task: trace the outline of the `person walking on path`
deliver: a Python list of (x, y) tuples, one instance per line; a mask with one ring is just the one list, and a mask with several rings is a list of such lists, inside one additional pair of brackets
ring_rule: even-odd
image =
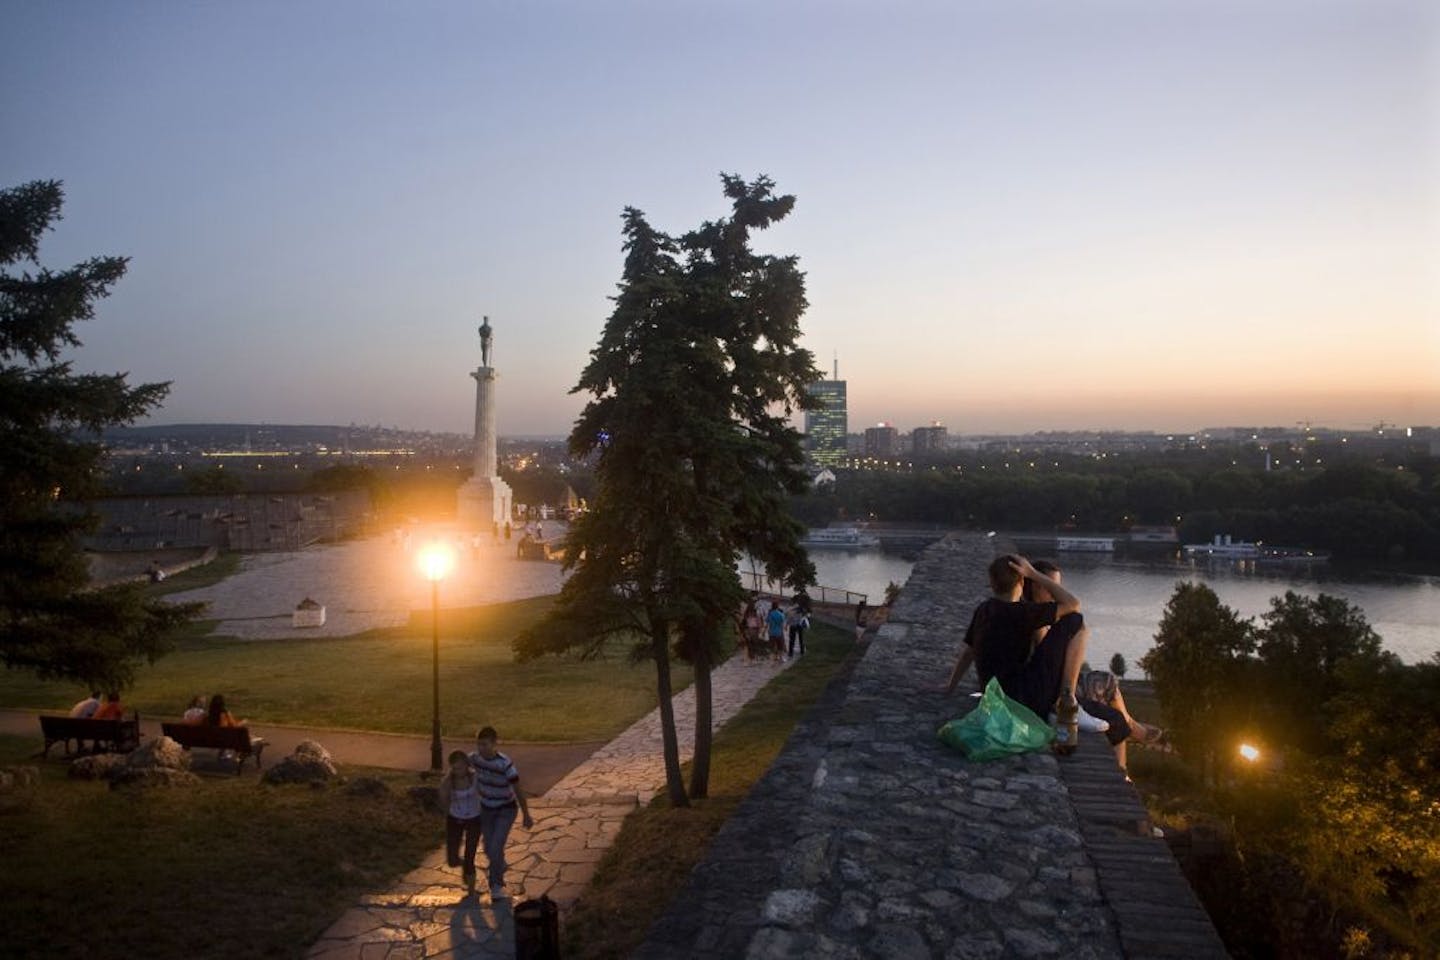
[(784, 646), (786, 627), (786, 615), (779, 602), (775, 601), (766, 617), (771, 657), (774, 662), (781, 662), (784, 655)]
[(867, 612), (868, 614), (867, 602), (865, 598), (861, 598), (857, 604), (855, 618), (855, 636), (857, 642), (863, 639), (865, 633), (867, 628)]
[(797, 655), (796, 651), (798, 643), (799, 655), (804, 655), (804, 636), (809, 624), (808, 612), (798, 605), (792, 607), (787, 618), (789, 642), (788, 647), (788, 656), (793, 660)]
[(492, 900), (509, 899), (504, 882), (506, 868), (505, 847), (518, 810), (523, 817), (523, 825), (527, 830), (534, 825), (525, 796), (519, 786), (519, 774), (509, 757), (497, 750), (498, 734), (494, 727), (486, 726), (477, 733), (476, 750), (468, 759), (478, 778), (481, 809), (481, 840), (487, 860), (487, 879)]
[(742, 640), (747, 664), (754, 662), (759, 647), (761, 634), (761, 618), (757, 607), (758, 599), (752, 595), (742, 614)]
[[(446, 850), (448, 866), (462, 868), (462, 878), (468, 886), (473, 886), (476, 875), (476, 853), (482, 833), (481, 826), (482, 815), (479, 779), (463, 750), (454, 750), (449, 755), (449, 769), (439, 788), (441, 805), (446, 811)], [(462, 837), (464, 841), (463, 858), (461, 852)]]

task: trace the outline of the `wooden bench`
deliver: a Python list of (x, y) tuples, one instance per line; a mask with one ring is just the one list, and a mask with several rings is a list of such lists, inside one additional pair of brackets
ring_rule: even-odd
[(101, 719), (43, 715), (39, 717), (45, 742), (43, 755), (47, 757), (49, 749), (57, 742), (63, 742), (66, 755), (70, 754), (69, 741), (74, 740), (78, 751), (83, 741), (92, 741), (94, 752), (110, 752), (128, 752), (138, 747), (140, 738), (138, 714), (129, 719)]
[(215, 749), (219, 751), (233, 751), (237, 759), (236, 774), (240, 773), (247, 758), (254, 756), (257, 769), (263, 766), (262, 755), (266, 742), (264, 738), (251, 736), (249, 728), (244, 726), (230, 727), (219, 727), (210, 725), (166, 722), (162, 724), (162, 733), (188, 750), (195, 747)]

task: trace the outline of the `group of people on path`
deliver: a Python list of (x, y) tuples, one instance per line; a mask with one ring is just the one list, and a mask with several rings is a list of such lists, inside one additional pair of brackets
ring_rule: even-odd
[(740, 623), (740, 641), (746, 656), (747, 664), (768, 660), (779, 663), (804, 655), (805, 649), (805, 634), (809, 627), (812, 610), (810, 597), (802, 590), (786, 605), (777, 598), (763, 598), (753, 594), (741, 614)]
[(1062, 570), (1049, 560), (1032, 563), (1022, 556), (1007, 554), (996, 558), (987, 569), (992, 596), (979, 604), (973, 612), (959, 656), (943, 690), (949, 696), (973, 664), (981, 689), (994, 677), (1007, 695), (1043, 719), (1051, 716), (1056, 727), (1055, 750), (1063, 755), (1074, 752), (1083, 716), (1089, 728), (1106, 733), (1122, 770), (1127, 766), (1126, 744), (1130, 741), (1156, 745), (1166, 740), (1163, 729), (1139, 722), (1130, 715), (1114, 673), (1093, 670), (1082, 675), (1089, 630), (1080, 612), (1080, 601), (1062, 585)]
[(518, 814), (526, 830), (534, 825), (524, 794), (519, 787), (519, 774), (510, 758), (498, 750), (498, 732), (488, 725), (477, 732), (475, 750), (469, 754), (457, 749), (448, 755), (449, 766), (439, 788), (441, 806), (446, 812), (446, 851), (448, 866), (461, 868), (463, 879), (471, 889), (475, 886), (477, 848), (483, 848), (487, 863), (487, 885), (492, 900), (510, 899), (504, 881), (506, 869), (505, 846)]

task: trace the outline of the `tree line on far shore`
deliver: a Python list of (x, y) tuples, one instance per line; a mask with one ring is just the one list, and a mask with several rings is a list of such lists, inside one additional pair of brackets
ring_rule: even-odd
[(1117, 533), (1139, 524), (1176, 525), (1182, 542), (1205, 542), (1217, 534), (1275, 545), (1330, 551), (1337, 560), (1440, 562), (1440, 458), (1416, 454), (1403, 464), (1376, 463), (1355, 459), (1299, 470), (1269, 471), (1246, 466), (1218, 465), (1212, 457), (1183, 460), (1153, 455), (1124, 455), (1097, 460), (1073, 456), (1032, 468), (1027, 461), (976, 458), (961, 468), (909, 473), (862, 470), (839, 470), (835, 483), (823, 485), (796, 499), (792, 509), (810, 524), (869, 519), (896, 522), (926, 522), (956, 528)]

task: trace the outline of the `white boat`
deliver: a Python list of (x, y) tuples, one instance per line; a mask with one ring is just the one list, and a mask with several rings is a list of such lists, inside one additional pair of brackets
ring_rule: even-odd
[(1055, 542), (1055, 550), (1066, 552), (1082, 552), (1109, 553), (1114, 551), (1114, 537), (1084, 536), (1057, 536)]
[(1230, 535), (1221, 535), (1217, 534), (1210, 543), (1184, 545), (1184, 551), (1188, 556), (1209, 557), (1229, 559), (1252, 559), (1260, 557), (1263, 550), (1259, 544), (1243, 541), (1233, 541)]
[(858, 549), (878, 547), (880, 543), (879, 538), (861, 531), (856, 527), (832, 527), (809, 530), (806, 535), (800, 542), (804, 547), (828, 547)]

